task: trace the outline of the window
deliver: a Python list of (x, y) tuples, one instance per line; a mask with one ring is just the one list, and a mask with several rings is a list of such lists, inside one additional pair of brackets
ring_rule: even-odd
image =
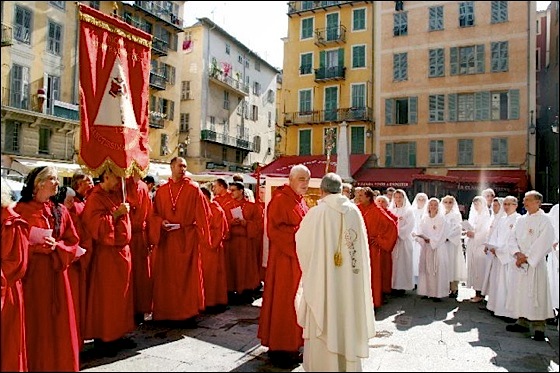
[(508, 1), (491, 1), (491, 23), (499, 23), (508, 21)]
[(307, 129), (305, 130), (299, 130), (299, 144), (298, 149), (299, 155), (311, 155), (311, 129)]
[(29, 109), (29, 67), (22, 66), (14, 64), (11, 71), (11, 81), (10, 102), (10, 106), (22, 109)]
[(5, 133), (4, 138), (4, 151), (12, 153), (20, 153), (20, 148), (22, 127), (21, 123), (17, 122), (10, 121), (6, 121)]
[(61, 25), (50, 20), (48, 22), (47, 49), (47, 51), (58, 56), (62, 55), (61, 54), (61, 47), (62, 29), (62, 25)]
[(362, 84), (352, 84), (351, 87), (351, 106), (353, 109), (356, 108), (365, 108), (365, 99), (366, 101), (365, 92), (365, 84), (361, 83)]
[(225, 51), (227, 55), (230, 55), (231, 53), (231, 48), (230, 44), (226, 43), (225, 46)]
[(261, 69), (261, 62), (257, 60), (255, 62), (255, 69), (256, 71), (260, 71)]
[(403, 53), (393, 54), (393, 81), (402, 81), (407, 80), (407, 52)]
[(310, 74), (313, 72), (312, 65), (312, 58), (313, 54), (311, 53), (300, 54), (300, 74), (303, 75)]
[(302, 19), (301, 24), (301, 39), (305, 39), (312, 38), (313, 36), (313, 18), (305, 18), (307, 19)]
[(459, 94), (452, 94), (448, 95), (448, 109), (449, 115), (448, 120), (450, 121), (495, 120), (514, 120), (519, 119), (519, 90), (515, 90), (491, 92), (487, 91)]
[(251, 120), (256, 121), (258, 120), (258, 106), (256, 105), (251, 105)]
[(501, 42), (491, 42), (491, 72), (504, 72), (508, 71), (508, 41), (503, 41)]
[(492, 148), (491, 163), (494, 165), (508, 165), (508, 143), (507, 138), (492, 138), (492, 142), (491, 146)]
[(93, 9), (99, 10), (100, 8), (100, 1), (90, 1), (89, 3), (90, 7), (95, 8)]
[(267, 92), (267, 96), (266, 101), (269, 103), (273, 103), (275, 99), (275, 92), (271, 89), (270, 88)]
[(404, 2), (402, 1), (395, 1), (395, 11), (403, 11), (404, 7)]
[(509, 91), (503, 92), (491, 92), (491, 120), (505, 120), (509, 119)]
[(50, 128), (41, 127), (39, 130), (39, 142), (38, 153), (41, 154), (50, 154), (50, 148), (51, 132)]
[(190, 113), (181, 113), (180, 116), (180, 132), (184, 133), (185, 132), (189, 132)]
[(431, 140), (430, 142), (430, 146), (429, 163), (432, 165), (442, 165), (444, 162), (444, 144), (443, 140)]
[(222, 146), (222, 161), (227, 161), (228, 159), (228, 148), (224, 146), (223, 148)]
[(440, 48), (436, 49), (429, 49), (429, 77), (440, 77), (444, 76), (445, 67), (445, 63), (444, 48)]
[(311, 115), (312, 109), (312, 90), (310, 89), (308, 90), (303, 90), (299, 91), (299, 114), (300, 116), (305, 115)]
[(338, 86), (329, 87), (325, 88), (324, 109), (324, 121), (333, 121), (338, 120)]
[(260, 83), (255, 81), (253, 84), (253, 94), (259, 96), (261, 92), (261, 88)]
[(20, 6), (16, 5), (15, 9), (14, 36), (15, 39), (23, 43), (30, 44), (30, 40), (32, 20), (32, 15), (31, 11)]
[(261, 137), (257, 135), (253, 137), (253, 151), (257, 153), (260, 153), (261, 149), (261, 141), (262, 143)]
[(238, 62), (242, 64), (243, 64), (243, 56), (242, 55), (238, 55)]
[(272, 125), (272, 112), (269, 111), (267, 114), (267, 122), (269, 129)]
[(65, 1), (49, 1), (50, 4), (57, 7), (61, 9), (65, 9)]
[(436, 31), (443, 30), (444, 28), (444, 19), (443, 6), (436, 6), (434, 7), (430, 7), (429, 10), (429, 31)]
[(429, 122), (443, 122), (444, 118), (445, 102), (444, 95), (429, 95)]
[(386, 125), (401, 124), (417, 124), (417, 97), (415, 96), (413, 97), (400, 98), (392, 99), (385, 99), (385, 115)]
[(326, 40), (329, 41), (335, 41), (340, 40), (341, 36), (340, 31), (339, 18), (339, 14), (337, 13), (331, 13), (326, 15)]
[(458, 139), (458, 165), (473, 165), (473, 139)]
[(181, 100), (186, 100), (191, 99), (191, 92), (190, 88), (191, 82), (189, 81), (182, 81), (181, 84)]
[(332, 127), (330, 128), (324, 128), (323, 131), (323, 145), (324, 153), (322, 154), (327, 154), (327, 142), (328, 130), (332, 131), (332, 142), (331, 155), (336, 155), (337, 153), (337, 148), (338, 132), (336, 127)]
[(164, 76), (167, 83), (174, 85), (175, 83), (175, 79), (176, 71), (175, 67), (167, 64), (163, 63), (161, 67)]
[(352, 49), (352, 68), (361, 68), (366, 66), (365, 57), (366, 53), (364, 44), (360, 46), (353, 46)]
[(52, 115), (54, 112), (54, 101), (60, 99), (60, 89), (61, 85), (60, 81), (60, 77), (51, 75), (45, 74), (43, 84), (46, 89), (46, 113)]
[(386, 152), (385, 167), (416, 167), (416, 142), (405, 142), (403, 143), (386, 143)]
[(474, 26), (474, 4), (473, 0), (468, 2), (463, 2), (459, 3), (459, 26), (462, 27)]
[(366, 28), (366, 10), (367, 9), (364, 8), (360, 9), (354, 9), (352, 15), (353, 13), (352, 20), (352, 31), (365, 30)]
[(361, 126), (357, 127), (350, 127), (351, 133), (351, 145), (350, 154), (365, 154), (365, 127)]
[(229, 110), (230, 105), (229, 96), (229, 92), (225, 90), (223, 92), (223, 109)]
[(407, 14), (408, 13), (405, 12), (401, 13), (395, 13), (394, 16), (394, 24), (393, 35), (396, 36), (402, 36), (407, 35)]
[(344, 67), (344, 48), (335, 49), (326, 51), (320, 51), (319, 56), (319, 64), (320, 66), (315, 78), (319, 77), (322, 79), (327, 78), (344, 77), (345, 68)]
[(457, 117), (459, 121), (474, 121), (474, 94), (458, 94)]
[(451, 75), (462, 75), (484, 73), (485, 69), (484, 61), (485, 49), (483, 44), (479, 45), (462, 47), (450, 47), (450, 65)]
[(239, 150), (236, 150), (235, 158), (235, 162), (238, 163), (243, 163), (245, 156), (243, 151), (238, 149)]
[(160, 156), (165, 156), (169, 154), (170, 154), (169, 145), (169, 135), (164, 133), (162, 133), (160, 137)]

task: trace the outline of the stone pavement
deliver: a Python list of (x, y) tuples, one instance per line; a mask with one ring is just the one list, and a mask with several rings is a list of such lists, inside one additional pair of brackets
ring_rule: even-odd
[[(458, 300), (446, 299), (440, 303), (422, 299), (412, 291), (402, 297), (390, 298), (388, 303), (376, 311), (376, 336), (370, 340), (370, 357), (363, 361), (363, 371), (394, 372), (466, 371), (503, 372), (559, 372), (559, 334), (556, 326), (547, 326), (547, 342), (533, 341), (528, 334), (512, 333), (505, 330), (506, 323), (480, 308), (481, 304), (468, 303), (468, 299), (475, 294), (471, 289), (460, 288)], [(181, 329), (158, 326), (148, 321), (142, 325), (131, 335), (139, 346), (133, 350), (123, 350), (114, 358), (93, 358), (90, 344), (86, 345), (85, 357), (82, 363), (82, 370), (88, 372), (131, 371), (159, 371), (164, 372), (209, 371), (258, 372), (291, 371), (271, 366), (264, 348), (256, 337), (261, 299), (251, 305), (233, 306), (222, 314), (200, 316), (196, 329)], [(293, 368), (293, 372), (304, 372), (300, 365)]]

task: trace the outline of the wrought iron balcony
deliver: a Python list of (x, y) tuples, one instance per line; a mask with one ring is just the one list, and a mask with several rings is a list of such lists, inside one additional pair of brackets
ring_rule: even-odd
[[(288, 4), (288, 16), (290, 17), (293, 15), (298, 15), (305, 12), (310, 12), (314, 13), (320, 10), (324, 10), (329, 7), (336, 6), (340, 8), (346, 4), (359, 3), (356, 1), (289, 1)], [(365, 1), (365, 3), (370, 3), (373, 1)]]
[(163, 129), (164, 127), (164, 119), (168, 116), (164, 113), (155, 111), (150, 111), (149, 114), (149, 127), (159, 129)]
[(215, 67), (211, 67), (209, 72), (209, 76), (212, 82), (213, 81), (221, 86), (235, 90), (236, 92), (245, 96), (249, 95), (249, 86), (241, 81), (230, 76), (224, 74), (223, 71)]
[(339, 25), (339, 26), (323, 28), (324, 29), (315, 29), (315, 35), (314, 44), (319, 46), (323, 46), (331, 44), (339, 44), (346, 43), (346, 27), (343, 25)]
[(166, 88), (166, 79), (164, 75), (160, 73), (152, 71), (150, 73), (150, 78), (149, 82), (150, 86), (151, 87), (158, 90), (165, 90)]
[(349, 122), (357, 122), (355, 121), (369, 122), (373, 122), (373, 112), (372, 108), (366, 107), (357, 107), (355, 108), (342, 108), (330, 110), (322, 110), (303, 112), (297, 112), (285, 113), (284, 119), (284, 123), (286, 126), (303, 124), (323, 124), (327, 122), (340, 122), (344, 121)]
[(161, 2), (151, 1), (134, 1), (134, 8), (140, 9), (152, 17), (156, 20), (162, 21), (166, 24), (174, 27), (177, 32), (183, 31), (183, 19), (179, 17), (170, 10), (165, 8), (158, 4)]
[(227, 132), (221, 133), (216, 132), (215, 128), (210, 128), (203, 128), (201, 131), (201, 140), (229, 146), (236, 148), (242, 149), (248, 151), (253, 151), (253, 143), (249, 139), (248, 135), (238, 137), (230, 136)]
[(345, 80), (345, 74), (346, 68), (342, 66), (335, 66), (333, 67), (324, 67), (315, 69), (315, 81), (319, 81), (340, 80)]
[(2, 47), (7, 46), (11, 46), (13, 43), (13, 32), (12, 27), (9, 26), (3, 23), (2, 22), (1, 39), (1, 45)]
[(152, 52), (160, 57), (169, 55), (168, 54), (169, 48), (167, 42), (154, 36), (152, 40)]

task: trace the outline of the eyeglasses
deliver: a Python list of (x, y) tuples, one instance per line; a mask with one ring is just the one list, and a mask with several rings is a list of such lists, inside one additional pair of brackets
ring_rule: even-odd
[(515, 205), (515, 203), (503, 203), (503, 205)]
[(451, 204), (454, 202), (452, 201), (443, 201), (444, 204)]

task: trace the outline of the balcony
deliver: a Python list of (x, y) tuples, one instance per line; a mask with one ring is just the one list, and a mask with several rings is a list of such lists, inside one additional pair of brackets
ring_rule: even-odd
[(163, 129), (165, 124), (164, 119), (168, 116), (164, 113), (155, 111), (150, 111), (149, 114), (149, 127), (152, 128), (159, 129)]
[(171, 26), (178, 32), (183, 32), (183, 19), (174, 14), (170, 9), (166, 9), (160, 5), (155, 1), (134, 1), (133, 8), (140, 10), (147, 16), (148, 16), (156, 21), (159, 21)]
[(303, 112), (299, 112), (285, 113), (284, 122), (285, 126), (305, 124), (323, 124), (327, 122), (336, 122), (338, 123), (343, 121), (350, 122), (373, 122), (373, 112), (372, 108), (366, 107), (360, 108), (342, 108), (330, 110), (326, 110)]
[(364, 2), (356, 1), (289, 1), (288, 4), (288, 13), (287, 13), (290, 18), (294, 15), (300, 16), (305, 13), (309, 12), (312, 13), (316, 13), (320, 11), (326, 11), (327, 8), (337, 6), (335, 7), (341, 8), (346, 5), (353, 6), (357, 3), (371, 3), (374, 1), (362, 1)]
[(215, 143), (249, 151), (253, 151), (253, 143), (249, 141), (249, 136), (247, 135), (239, 137), (230, 136), (227, 132), (221, 133), (216, 132), (215, 128), (211, 127), (206, 129), (203, 128), (201, 131), (201, 140)]
[(168, 43), (163, 40), (158, 38), (154, 36), (152, 40), (152, 53), (161, 57), (167, 56), (169, 50)]
[(166, 79), (164, 75), (160, 73), (152, 71), (150, 71), (150, 75), (149, 82), (150, 87), (160, 91), (166, 89)]
[(232, 90), (239, 94), (243, 96), (249, 96), (249, 86), (245, 84), (241, 81), (230, 76), (225, 75), (221, 70), (215, 67), (211, 67), (209, 73), (210, 82), (211, 81), (224, 88)]
[(332, 67), (324, 67), (315, 69), (315, 80), (316, 82), (336, 80), (345, 80), (345, 74), (346, 68), (342, 66), (334, 66)]
[(9, 26), (2, 23), (1, 38), (1, 47), (7, 46), (11, 46), (13, 43), (13, 34), (12, 27)]
[(315, 29), (315, 35), (314, 44), (320, 47), (335, 44), (341, 44), (346, 43), (346, 27), (342, 25), (338, 26), (319, 29)]

